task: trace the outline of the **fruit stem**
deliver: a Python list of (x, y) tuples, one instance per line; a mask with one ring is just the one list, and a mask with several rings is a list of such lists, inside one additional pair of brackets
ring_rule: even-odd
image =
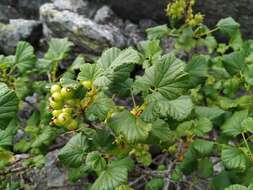
[(252, 157), (252, 153), (249, 146), (246, 138), (244, 133), (241, 133), (242, 136), (245, 144), (247, 148), (248, 152), (249, 150), (250, 156), (251, 157)]

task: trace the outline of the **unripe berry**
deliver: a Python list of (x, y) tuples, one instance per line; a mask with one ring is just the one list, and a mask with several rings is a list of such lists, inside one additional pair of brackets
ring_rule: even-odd
[(89, 80), (85, 81), (83, 81), (82, 84), (85, 88), (90, 89), (92, 88), (92, 82)]
[(62, 102), (56, 102), (51, 99), (50, 100), (50, 107), (56, 110), (58, 110), (62, 108)]
[(68, 99), (72, 97), (74, 93), (73, 89), (70, 87), (63, 87), (61, 90), (61, 96), (66, 99)]
[(63, 126), (68, 124), (70, 122), (71, 118), (69, 114), (65, 113), (61, 113), (57, 118), (58, 121), (60, 125), (64, 125)]
[(68, 129), (70, 130), (74, 130), (78, 128), (78, 122), (76, 120), (72, 120), (67, 126)]
[(71, 106), (75, 106), (76, 105), (76, 101), (73, 99), (69, 99), (65, 101), (66, 105)]
[(52, 86), (50, 90), (51, 94), (55, 93), (56, 92), (60, 92), (61, 90), (61, 86), (57, 84), (56, 84)]
[(52, 114), (53, 114), (54, 117), (58, 117), (62, 112), (62, 110), (53, 110)]
[(70, 114), (71, 115), (73, 113), (73, 109), (71, 108), (63, 108), (62, 111), (64, 113)]
[(53, 123), (58, 126), (61, 126), (61, 124), (57, 118), (53, 120)]
[(57, 102), (62, 100), (62, 96), (60, 92), (54, 92), (52, 95), (52, 100), (56, 102)]

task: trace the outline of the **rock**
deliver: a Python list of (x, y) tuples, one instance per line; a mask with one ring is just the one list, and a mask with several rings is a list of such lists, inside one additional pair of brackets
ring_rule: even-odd
[(104, 2), (110, 5), (115, 13), (119, 16), (124, 19), (129, 19), (137, 23), (141, 19), (151, 19), (155, 20), (159, 22), (163, 22), (167, 20), (167, 19), (164, 13), (164, 9), (168, 1), (169, 0), (126, 0), (101, 0), (101, 2)]
[[(0, 2), (0, 20), (1, 22), (5, 22), (6, 20), (19, 18), (30, 19), (36, 19), (38, 18), (39, 8), (41, 5), (47, 2), (49, 2), (52, 0), (1, 0)], [(2, 19), (1, 21), (1, 16), (4, 15), (5, 15), (5, 19), (4, 20)], [(3, 7), (5, 8), (1, 8), (1, 7)]]
[(144, 31), (149, 28), (152, 27), (159, 25), (158, 24), (158, 23), (151, 19), (141, 19), (138, 24), (141, 30)]
[(10, 19), (15, 19), (19, 17), (20, 16), (17, 10), (14, 8), (8, 5), (1, 5), (0, 3), (0, 22), (7, 23), (8, 23), (9, 19), (12, 18)]
[[(253, 21), (252, 23), (253, 15), (252, 9), (253, 7), (253, 1), (249, 0), (196, 0), (196, 5), (195, 9), (202, 12), (206, 17), (205, 21), (210, 27), (214, 27), (219, 19), (226, 17), (231, 16), (240, 23), (243, 33), (248, 36), (253, 36)], [(150, 19), (154, 20), (159, 23), (167, 23), (168, 19), (165, 15), (164, 10), (166, 7), (167, 3), (173, 1), (171, 0), (125, 0), (98, 0), (103, 3), (110, 5), (113, 11), (119, 16), (124, 19), (129, 19), (137, 23), (142, 19)]]
[(95, 13), (97, 9), (97, 8), (96, 4), (88, 2), (89, 1), (79, 0), (54, 0), (53, 3), (56, 8), (60, 10), (69, 10), (69, 11), (77, 13), (85, 16), (86, 17), (91, 18)]
[[(106, 6), (103, 6), (99, 9), (97, 11), (94, 18), (94, 21), (100, 24), (113, 23), (116, 16), (112, 10), (111, 9), (111, 8), (105, 5)], [(117, 20), (119, 20), (118, 18)]]
[(42, 190), (54, 190), (58, 189), (65, 190), (76, 190), (83, 189), (87, 181), (85, 178), (74, 183), (71, 183), (68, 179), (68, 170), (61, 165), (57, 157), (58, 153), (59, 150), (55, 150), (50, 152), (46, 155), (46, 160), (45, 165), (41, 168), (37, 168), (30, 169), (28, 173), (25, 174), (24, 179), (27, 179), (26, 183), (27, 185), (31, 185), (34, 187), (31, 189)]
[(133, 46), (139, 42), (140, 41), (144, 40), (144, 35), (140, 30), (138, 26), (138, 25), (131, 23), (133, 22), (127, 21), (126, 20), (125, 25), (124, 32), (129, 36), (127, 41), (127, 45), (129, 46)]
[(63, 187), (64, 185), (65, 179), (65, 175), (63, 171), (62, 172), (60, 167), (59, 169), (57, 166), (57, 151), (53, 151), (55, 152), (50, 152), (47, 156), (47, 161), (45, 167), (45, 169), (47, 177), (47, 186), (50, 187)]
[(23, 18), (30, 19), (37, 19), (39, 15), (39, 10), (40, 6), (44, 4), (45, 3), (52, 1), (50, 0), (18, 0), (13, 0), (11, 1), (16, 1), (16, 3), (13, 3), (16, 8), (23, 16)]
[(253, 36), (253, 21), (252, 23), (253, 15), (253, 11), (252, 13), (253, 5), (253, 1), (249, 0), (221, 0), (223, 1), (217, 0), (207, 0), (203, 1), (199, 0), (197, 2), (197, 6), (196, 8), (204, 13), (206, 17), (206, 23), (210, 26), (214, 27), (219, 19), (230, 16), (234, 18), (235, 20), (241, 24), (241, 28), (243, 33), (247, 36)]
[(119, 28), (111, 24), (107, 25), (102, 25), (98, 24), (92, 20), (83, 16), (77, 14), (68, 10), (60, 11), (52, 4), (47, 3), (43, 5), (40, 9), (40, 16), (41, 20), (44, 24), (47, 31), (46, 32), (47, 37), (55, 36), (60, 37), (68, 37), (78, 47), (82, 50), (93, 53), (98, 54), (102, 52), (106, 48), (111, 47), (109, 46), (124, 47), (126, 44), (126, 38), (121, 32)]
[(14, 53), (16, 45), (20, 40), (24, 40), (27, 41), (36, 46), (36, 44), (39, 40), (42, 35), (42, 26), (40, 22), (32, 20), (17, 19), (13, 19), (12, 21), (11, 19), (9, 24), (6, 24), (0, 23), (0, 52), (1, 52), (5, 54), (10, 54)]

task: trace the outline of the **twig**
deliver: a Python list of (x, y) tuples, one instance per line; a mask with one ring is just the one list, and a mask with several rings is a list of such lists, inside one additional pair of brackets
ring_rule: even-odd
[(145, 179), (146, 175), (142, 175), (135, 180), (129, 183), (129, 186), (135, 187), (133, 186), (135, 185), (141, 181), (141, 180)]
[(178, 156), (181, 152), (183, 148), (183, 143), (180, 141), (177, 152), (176, 152), (174, 161), (170, 162), (169, 166), (168, 164), (168, 169), (166, 170), (167, 176), (164, 180), (165, 180), (165, 184), (163, 190), (168, 190), (169, 187), (171, 182), (171, 172), (175, 165), (176, 165)]
[(133, 91), (131, 90), (130, 89), (131, 93), (131, 97), (133, 102), (134, 108), (135, 108), (137, 104), (136, 103), (135, 98), (133, 94)]

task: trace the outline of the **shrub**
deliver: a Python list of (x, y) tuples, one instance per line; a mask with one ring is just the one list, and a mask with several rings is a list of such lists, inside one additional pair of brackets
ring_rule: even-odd
[[(0, 174), (2, 187), (6, 187), (8, 176), (17, 162), (14, 155), (21, 152), (28, 152), (32, 155), (24, 159), (21, 172), (30, 167), (39, 167), (43, 165), (45, 155), (57, 138), (67, 135), (72, 136), (60, 151), (58, 158), (69, 170), (69, 179), (74, 182), (86, 175), (93, 176), (95, 180), (89, 181), (91, 190), (128, 190), (142, 188), (155, 190), (176, 188), (189, 189), (197, 186), (204, 180), (208, 181), (207, 189), (217, 190), (252, 189), (252, 168), (253, 98), (252, 94), (253, 76), (253, 40), (243, 40), (239, 28), (239, 24), (230, 17), (220, 20), (213, 30), (201, 23), (200, 14), (190, 15), (192, 3), (188, 8), (178, 0), (168, 6), (168, 14), (175, 19), (170, 27), (163, 25), (147, 29), (148, 40), (140, 42), (137, 49), (129, 48), (123, 50), (112, 48), (105, 50), (98, 59), (91, 63), (85, 62), (81, 55), (76, 58), (73, 63), (62, 72), (58, 72), (59, 64), (67, 59), (73, 44), (66, 39), (52, 39), (49, 44), (49, 49), (43, 58), (36, 58), (32, 47), (26, 42), (19, 42), (15, 55), (0, 57), (1, 82), (0, 87)], [(26, 96), (36, 93), (38, 101), (34, 106), (30, 117), (25, 123), (25, 136), (17, 141), (13, 141), (20, 122), (17, 120), (16, 113), (27, 101)], [(167, 54), (160, 44), (161, 40), (169, 37), (174, 39), (174, 49)], [(214, 31), (222, 35), (225, 42), (220, 44), (213, 35)], [(184, 18), (178, 9), (179, 3), (189, 14)], [(179, 27), (176, 23), (183, 19), (185, 23)], [(49, 80), (41, 80), (43, 76)], [(180, 58), (183, 53), (184, 59)], [(31, 78), (34, 82), (30, 83)]]

